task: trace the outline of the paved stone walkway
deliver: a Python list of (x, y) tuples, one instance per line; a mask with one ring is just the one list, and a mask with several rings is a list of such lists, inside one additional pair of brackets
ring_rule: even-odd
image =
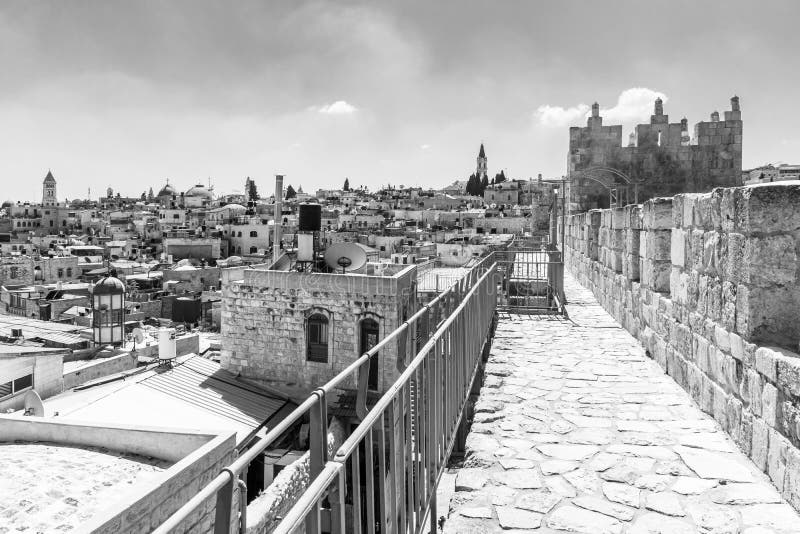
[(572, 532), (598, 534), (739, 534), (800, 533), (800, 516), (782, 499), (767, 478), (750, 462), (710, 417), (700, 411), (687, 394), (648, 357), (639, 343), (604, 312), (590, 292), (568, 277), (565, 281), (571, 319), (508, 315), (500, 319), (467, 446), (465, 465), (456, 471), (456, 489), (444, 529), (446, 533), (543, 532)]

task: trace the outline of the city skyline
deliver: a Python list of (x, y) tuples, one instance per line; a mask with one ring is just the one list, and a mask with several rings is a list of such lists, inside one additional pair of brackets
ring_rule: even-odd
[[(800, 114), (792, 98), (793, 71), (787, 68), (800, 39), (791, 29), (795, 7), (791, 2), (771, 2), (765, 7), (738, 2), (680, 3), (664, 12), (633, 2), (614, 9), (571, 2), (552, 4), (510, 3), (490, 11), (478, 3), (302, 3), (279, 7), (247, 3), (223, 7), (199, 3), (107, 3), (102, 10), (89, 2), (71, 3), (68, 9), (52, 2), (4, 4), (0, 9), (0, 60), (9, 81), (0, 91), (0, 112), (4, 117), (0, 164), (5, 199), (36, 200), (47, 168), (57, 177), (60, 198), (99, 197), (109, 187), (131, 197), (169, 181), (182, 191), (211, 178), (218, 191), (242, 190), (247, 175), (268, 195), (274, 173), (285, 173), (286, 183), (309, 191), (338, 186), (345, 180), (374, 189), (386, 184), (441, 187), (470, 175), (479, 143), (485, 142), (490, 175), (504, 169), (510, 178), (565, 175), (569, 126), (583, 126), (590, 103), (598, 101), (607, 124), (622, 123), (625, 139), (635, 123), (648, 121), (656, 95), (662, 97), (671, 122), (686, 117), (691, 125), (725, 109), (732, 94), (741, 96), (744, 121), (743, 167), (797, 159), (800, 141), (793, 126)], [(593, 43), (568, 39), (569, 33), (598, 36)]]

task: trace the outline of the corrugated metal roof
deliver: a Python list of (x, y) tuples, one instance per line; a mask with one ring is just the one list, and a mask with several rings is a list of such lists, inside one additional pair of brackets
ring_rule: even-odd
[(173, 367), (141, 381), (140, 385), (144, 385), (214, 413), (254, 428), (281, 409), (286, 402), (284, 399), (272, 396), (254, 387), (238, 381), (232, 374), (220, 368), (219, 364), (196, 355)]
[(23, 337), (28, 338), (36, 337), (41, 334), (45, 334), (59, 332), (74, 332), (82, 330), (85, 327), (75, 325), (38, 320), (14, 315), (0, 315), (0, 336), (11, 336), (11, 330), (18, 328), (23, 330)]
[(29, 337), (34, 339), (38, 339), (51, 342), (69, 346), (81, 346), (86, 344), (89, 340), (77, 334), (65, 332), (41, 332)]

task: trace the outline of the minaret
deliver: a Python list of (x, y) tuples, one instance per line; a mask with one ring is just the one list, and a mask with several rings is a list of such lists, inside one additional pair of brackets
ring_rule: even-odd
[(476, 174), (480, 179), (484, 176), (488, 176), (487, 157), (486, 157), (483, 143), (481, 143), (479, 153), (477, 159), (477, 169)]
[(56, 181), (49, 169), (47, 174), (43, 181), (42, 206), (56, 206), (58, 202), (56, 194)]

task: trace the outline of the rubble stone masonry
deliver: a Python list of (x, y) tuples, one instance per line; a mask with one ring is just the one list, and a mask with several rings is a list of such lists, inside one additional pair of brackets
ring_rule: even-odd
[[(365, 319), (372, 319), (379, 324), (379, 339), (390, 333), (417, 311), (415, 282), (416, 266), (400, 266), (406, 268), (393, 276), (349, 275), (246, 269), (239, 280), (226, 280), (223, 284), (222, 329), (223, 347), (221, 364), (223, 368), (248, 379), (309, 390), (326, 383), (360, 356), (360, 323)], [(313, 314), (321, 314), (329, 320), (328, 362), (309, 361), (306, 355), (307, 339), (307, 319)], [(397, 378), (411, 347), (392, 344), (379, 353), (379, 390), (383, 391)], [(347, 387), (356, 387), (353, 380)], [(398, 363), (398, 352), (402, 361)]]
[(690, 393), (702, 410), (713, 416), (760, 469), (767, 473), (787, 501), (800, 510), (800, 358), (796, 353), (800, 339), (800, 184), (783, 183), (719, 189), (707, 194), (684, 194), (610, 210), (594, 210), (567, 217), (565, 242), (567, 267), (598, 299), (606, 310), (645, 346), (650, 356), (679, 384)]

